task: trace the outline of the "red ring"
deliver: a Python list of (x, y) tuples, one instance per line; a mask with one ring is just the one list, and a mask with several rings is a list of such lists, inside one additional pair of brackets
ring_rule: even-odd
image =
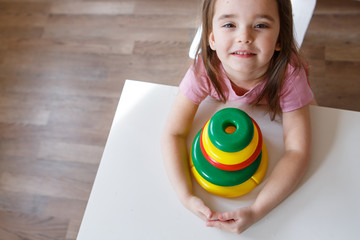
[[(263, 143), (262, 135), (261, 131), (257, 123), (251, 118), (255, 125), (258, 131), (259, 135), (259, 139), (257, 147), (254, 152), (248, 159), (241, 163), (232, 165), (228, 165), (220, 163), (214, 160), (207, 154), (203, 145), (202, 137), (200, 137), (200, 144), (201, 150), (205, 158), (214, 166), (220, 169), (227, 171), (236, 171), (244, 168), (248, 166), (256, 160), (261, 151), (262, 147), (262, 141)], [(202, 129), (201, 136), (203, 133), (204, 129)]]

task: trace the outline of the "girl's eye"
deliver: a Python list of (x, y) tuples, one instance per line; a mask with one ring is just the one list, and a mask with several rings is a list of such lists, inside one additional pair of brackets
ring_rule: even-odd
[(269, 27), (265, 24), (261, 23), (257, 24), (256, 23), (255, 28), (267, 28)]
[(231, 28), (235, 27), (235, 25), (231, 23), (227, 23), (222, 26), (225, 28)]

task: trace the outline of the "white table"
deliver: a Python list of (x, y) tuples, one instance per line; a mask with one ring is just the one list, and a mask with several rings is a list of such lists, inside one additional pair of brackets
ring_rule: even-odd
[[(160, 137), (169, 110), (178, 91), (176, 87), (126, 80), (106, 146), (93, 187), (78, 236), (78, 240), (163, 239), (175, 240), (180, 239), (238, 239), (240, 237), (214, 228), (207, 228), (204, 222), (184, 208), (179, 202), (168, 180), (163, 166), (160, 147)], [(274, 239), (279, 240), (330, 239), (359, 239), (360, 225), (360, 159), (358, 155), (360, 144), (360, 113), (356, 112), (319, 107), (311, 107), (311, 115), (313, 139), (310, 168), (295, 192), (274, 210), (244, 233), (241, 239)], [(273, 167), (283, 150), (281, 121), (271, 122), (263, 109), (231, 104), (219, 104), (208, 98), (200, 107), (195, 119), (190, 135), (192, 139), (205, 122), (218, 110), (225, 107), (240, 107), (251, 115), (260, 125), (269, 154), (269, 172)], [(239, 198), (229, 199), (214, 196), (206, 192), (194, 182), (195, 192), (202, 197), (213, 210), (223, 211), (246, 205), (252, 202), (262, 186), (262, 184), (250, 193)]]

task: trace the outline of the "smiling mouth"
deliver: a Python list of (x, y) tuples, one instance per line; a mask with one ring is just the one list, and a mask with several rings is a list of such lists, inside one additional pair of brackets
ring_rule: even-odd
[(256, 55), (256, 54), (251, 52), (245, 51), (237, 51), (232, 53), (234, 55), (251, 56)]

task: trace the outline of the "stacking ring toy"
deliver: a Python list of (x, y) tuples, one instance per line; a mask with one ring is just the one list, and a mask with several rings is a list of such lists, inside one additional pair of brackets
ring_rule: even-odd
[[(236, 171), (244, 168), (247, 167), (256, 160), (261, 151), (263, 142), (262, 135), (261, 131), (257, 123), (253, 120), (253, 122), (259, 134), (259, 139), (258, 144), (253, 154), (246, 160), (240, 163), (236, 164), (228, 164), (230, 165), (220, 163), (211, 158), (207, 153), (206, 149), (204, 147), (202, 140), (201, 136), (200, 138), (200, 146), (203, 154), (206, 159), (214, 166), (220, 169), (227, 171)], [(234, 162), (238, 162), (235, 159)]]
[[(253, 190), (256, 186), (260, 184), (264, 177), (268, 166), (268, 156), (267, 151), (265, 145), (263, 145), (262, 152), (262, 157), (260, 165), (258, 169), (254, 175), (246, 181), (244, 183), (234, 186), (227, 187), (221, 186), (216, 185), (209, 182), (200, 176), (200, 175), (196, 170), (192, 163), (191, 165), (191, 170), (195, 178), (200, 185), (207, 191), (215, 195), (226, 197), (237, 197), (245, 194)], [(190, 159), (192, 162), (191, 158)]]
[(214, 160), (220, 163), (229, 165), (233, 164), (237, 164), (242, 162), (249, 158), (255, 151), (259, 141), (259, 135), (257, 130), (256, 127), (253, 127), (254, 131), (253, 138), (247, 147), (237, 152), (226, 152), (216, 148), (210, 140), (208, 134), (208, 128), (209, 122), (208, 122), (203, 129), (202, 139), (204, 147), (206, 150), (209, 156)]
[[(225, 152), (237, 152), (243, 149), (248, 146), (250, 142), (253, 138), (254, 130), (253, 123), (251, 119), (245, 112), (241, 111), (235, 111), (231, 108), (227, 108), (214, 114), (214, 116), (209, 120), (209, 124), (207, 128), (209, 138), (213, 145), (218, 149)], [(232, 127), (235, 131), (229, 135), (226, 131), (228, 127)]]
[(221, 186), (234, 186), (240, 184), (244, 182), (254, 175), (260, 164), (262, 153), (257, 158), (249, 167), (236, 171), (225, 171), (221, 169), (217, 168), (207, 161), (207, 160), (202, 153), (199, 142), (201, 132), (199, 132), (194, 141), (193, 146), (191, 157), (193, 162), (194, 167), (195, 167), (197, 172), (206, 180), (214, 184)]
[(198, 183), (207, 191), (214, 194), (225, 197), (235, 197), (247, 193), (256, 187), (262, 180), (265, 176), (268, 164), (268, 157), (261, 130), (256, 121), (249, 117), (246, 113), (239, 109), (233, 108), (227, 108), (219, 111), (212, 117), (198, 133), (195, 138), (192, 145), (190, 155), (190, 161), (191, 171)]

